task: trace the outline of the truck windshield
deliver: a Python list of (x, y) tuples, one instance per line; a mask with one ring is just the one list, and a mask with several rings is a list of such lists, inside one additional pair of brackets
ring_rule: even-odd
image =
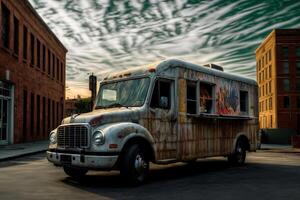
[(110, 83), (105, 84), (100, 86), (99, 95), (98, 93), (96, 109), (102, 108), (119, 107), (135, 107), (142, 106), (144, 103), (147, 93), (149, 87), (150, 79), (151, 78), (138, 78), (140, 79), (136, 79), (121, 81)]

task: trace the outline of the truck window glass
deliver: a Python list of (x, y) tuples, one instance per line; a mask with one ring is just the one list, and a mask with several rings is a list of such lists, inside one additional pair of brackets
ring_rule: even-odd
[(192, 114), (196, 114), (197, 112), (197, 93), (196, 91), (197, 87), (196, 83), (188, 83), (187, 86), (187, 113)]
[(156, 80), (155, 86), (153, 91), (152, 96), (150, 107), (155, 108), (170, 109), (171, 101), (171, 82), (159, 80), (157, 82)]
[(214, 109), (213, 108), (213, 87), (215, 87), (211, 84), (201, 82), (200, 85), (200, 112), (203, 113), (213, 113)]
[(140, 79), (125, 80), (121, 80), (116, 82), (110, 83), (106, 83), (100, 86), (100, 91), (98, 97), (96, 108), (120, 107), (124, 106), (125, 107), (129, 107), (142, 106), (144, 103), (147, 93), (149, 87), (150, 79), (148, 78), (138, 78)]

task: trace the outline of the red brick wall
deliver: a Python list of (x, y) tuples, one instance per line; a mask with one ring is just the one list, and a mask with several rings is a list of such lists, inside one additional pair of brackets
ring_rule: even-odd
[[(0, 0), (0, 6), (2, 2), (7, 6), (10, 11), (10, 19), (11, 23), (10, 28), (10, 33), (9, 48), (7, 49), (3, 47), (1, 39), (0, 40), (0, 80), (5, 80), (6, 69), (10, 71), (10, 80), (14, 86), (15, 90), (14, 95), (14, 143), (44, 139), (48, 138), (49, 131), (57, 126), (60, 122), (63, 116), (63, 108), (65, 96), (65, 73), (66, 53), (67, 51), (45, 24), (41, 20), (32, 9), (25, 0)], [(19, 21), (19, 51), (18, 56), (15, 56), (13, 52), (14, 40), (13, 35), (14, 31), (13, 18), (15, 15)], [(27, 131), (23, 131), (23, 96), (24, 90), (27, 90)], [(23, 59), (23, 25), (25, 25), (28, 29), (27, 61)], [(53, 56), (55, 56), (55, 63), (57, 59), (59, 59), (59, 64), (52, 65), (50, 62), (51, 69), (56, 70), (54, 74), (52, 70), (49, 76), (48, 72), (48, 49), (50, 49)], [(37, 40), (46, 47), (45, 67), (43, 64), (43, 47), (40, 48), (40, 68), (37, 64)], [(35, 56), (34, 65), (30, 65), (31, 52), (30, 39), (30, 33), (34, 34), (35, 42), (34, 50)], [(32, 132), (30, 129), (31, 122), (30, 115), (31, 108), (30, 104), (31, 100), (31, 93), (34, 93), (34, 127)], [(52, 109), (52, 101), (55, 101), (55, 114), (57, 110), (56, 107), (59, 102), (59, 113), (55, 115), (55, 122), (52, 122), (49, 127), (47, 117), (53, 114)], [(37, 95), (40, 95), (40, 112), (37, 114)], [(43, 96), (46, 98), (46, 112), (43, 114)], [(51, 112), (48, 111), (48, 99), (51, 99)], [(44, 129), (43, 115), (46, 117), (46, 124)], [(37, 131), (37, 123), (40, 123), (40, 132)], [(40, 119), (39, 122), (37, 121), (38, 115), (40, 115)], [(59, 77), (57, 74), (57, 69), (59, 72)], [(28, 132), (25, 136), (24, 132)]]

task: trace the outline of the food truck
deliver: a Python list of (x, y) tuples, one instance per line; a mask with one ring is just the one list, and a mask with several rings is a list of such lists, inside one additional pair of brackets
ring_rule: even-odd
[(258, 117), (257, 84), (254, 80), (223, 72), (221, 67), (214, 69), (213, 65), (201, 66), (176, 59), (164, 60), (164, 61), (111, 74), (105, 77), (101, 82), (95, 105), (92, 112), (74, 115), (64, 119), (58, 127), (50, 133), (50, 142), (47, 154), (47, 159), (57, 166), (62, 166), (67, 175), (78, 178), (83, 176), (90, 170), (119, 170), (126, 179), (133, 183), (140, 183), (144, 181), (149, 171), (149, 162), (160, 164), (166, 164), (176, 162), (190, 162), (202, 158), (221, 156), (228, 157), (228, 161), (236, 165), (242, 165), (245, 161), (247, 151), (255, 151), (258, 128)]

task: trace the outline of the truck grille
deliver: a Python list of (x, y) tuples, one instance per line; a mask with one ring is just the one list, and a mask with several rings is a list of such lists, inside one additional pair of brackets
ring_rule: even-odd
[(88, 129), (86, 126), (82, 125), (70, 125), (66, 126), (62, 126), (58, 128), (58, 138), (57, 136), (58, 147), (69, 148), (84, 148), (88, 147)]

